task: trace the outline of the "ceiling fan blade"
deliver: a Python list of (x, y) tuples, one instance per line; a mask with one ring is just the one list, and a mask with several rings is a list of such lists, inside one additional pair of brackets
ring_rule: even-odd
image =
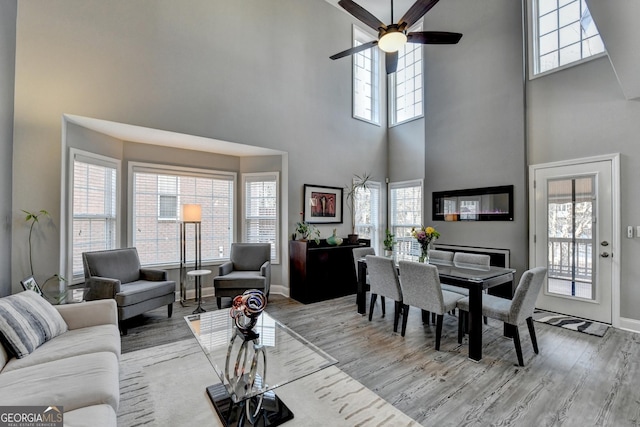
[(411, 43), (432, 44), (457, 44), (463, 35), (459, 33), (447, 32), (427, 31), (422, 32), (412, 32), (407, 35), (407, 41)]
[(373, 29), (377, 31), (381, 28), (385, 29), (387, 26), (372, 14), (366, 10), (361, 6), (351, 0), (341, 0), (337, 3), (348, 12), (359, 20)]
[(397, 51), (395, 52), (387, 52), (385, 55), (385, 62), (386, 74), (390, 74), (396, 72), (397, 68), (398, 60), (398, 53)]
[(440, 0), (417, 0), (405, 14), (398, 23), (402, 30), (408, 29), (414, 24), (432, 8)]
[(377, 45), (379, 41), (375, 40), (370, 42), (354, 47), (330, 56), (330, 59), (334, 60), (337, 59), (354, 54), (359, 52), (370, 48)]

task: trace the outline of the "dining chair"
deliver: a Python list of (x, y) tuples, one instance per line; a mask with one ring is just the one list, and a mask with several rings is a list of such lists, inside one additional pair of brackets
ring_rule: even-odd
[(369, 321), (372, 320), (376, 299), (379, 294), (381, 298), (382, 317), (385, 317), (385, 298), (389, 298), (395, 301), (394, 320), (394, 332), (397, 332), (400, 314), (402, 307), (402, 293), (397, 270), (394, 264), (394, 259), (372, 255), (366, 255), (366, 261), (369, 275), (371, 296), (370, 298)]
[[(375, 249), (371, 247), (361, 247), (357, 248), (354, 248), (352, 251), (354, 263), (356, 277), (357, 281), (359, 279), (358, 266), (358, 261), (363, 258), (367, 255), (375, 255)], [(368, 275), (367, 273), (367, 277), (365, 282), (367, 285), (369, 284)]]
[[(476, 265), (486, 267), (490, 267), (490, 256), (483, 254), (477, 254), (461, 252), (456, 252), (453, 257), (454, 264), (459, 263), (463, 264)], [(461, 294), (465, 296), (469, 296), (469, 290), (455, 285), (443, 284), (442, 286), (444, 290)], [(484, 323), (487, 324), (487, 319), (488, 318), (484, 317)], [(453, 312), (455, 315), (455, 310)]]
[(434, 260), (449, 261), (449, 262), (453, 261), (454, 253), (455, 252), (440, 250), (432, 249), (428, 251), (430, 260)]
[[(483, 296), (482, 307), (482, 315), (504, 322), (513, 338), (519, 365), (524, 366), (518, 326), (521, 322), (526, 320), (535, 354), (539, 353), (532, 316), (537, 298), (542, 286), (547, 271), (546, 267), (537, 267), (524, 272), (516, 289), (512, 300), (490, 295)], [(469, 307), (469, 298), (465, 297), (457, 302), (460, 313), (458, 333), (458, 342), (461, 343), (464, 332), (463, 323), (468, 315)]]
[(436, 337), (435, 348), (439, 352), (444, 313), (448, 312), (455, 308), (458, 300), (465, 297), (460, 294), (442, 290), (437, 267), (433, 265), (407, 261), (400, 261), (399, 266), (401, 281), (403, 308), (403, 316), (401, 336), (405, 336), (409, 310), (410, 305), (437, 315), (436, 322)]

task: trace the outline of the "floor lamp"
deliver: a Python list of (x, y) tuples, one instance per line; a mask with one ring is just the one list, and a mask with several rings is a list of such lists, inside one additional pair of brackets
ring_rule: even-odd
[[(180, 281), (181, 303), (183, 307), (186, 300), (187, 265), (186, 248), (186, 233), (188, 224), (193, 224), (195, 236), (194, 240), (195, 244), (195, 252), (194, 270), (200, 270), (201, 266), (201, 205), (197, 204), (184, 204), (182, 207), (182, 220), (180, 226), (181, 255), (180, 266)], [(195, 298), (198, 299), (198, 294)], [(196, 285), (196, 292), (198, 288)]]

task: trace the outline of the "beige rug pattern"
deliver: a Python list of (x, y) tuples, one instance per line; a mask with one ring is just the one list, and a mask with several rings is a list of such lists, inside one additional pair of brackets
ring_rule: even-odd
[[(127, 353), (121, 356), (120, 371), (120, 405), (118, 413), (118, 425), (124, 427), (149, 426), (223, 426), (205, 392), (206, 387), (218, 382), (212, 367), (194, 339), (187, 339), (173, 343)], [(276, 389), (276, 393), (294, 413), (294, 419), (284, 424), (288, 426), (321, 427), (327, 426), (372, 427), (418, 427), (418, 423), (413, 420), (335, 366), (333, 366)]]

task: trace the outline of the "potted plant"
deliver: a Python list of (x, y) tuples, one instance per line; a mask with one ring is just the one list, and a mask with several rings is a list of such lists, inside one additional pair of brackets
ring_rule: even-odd
[(394, 239), (395, 235), (391, 233), (388, 227), (385, 231), (385, 238), (383, 242), (383, 244), (385, 252), (384, 251), (385, 256), (389, 257), (393, 255), (393, 247), (396, 242)]
[(358, 191), (367, 189), (371, 178), (370, 174), (364, 173), (361, 175), (355, 175), (350, 185), (345, 186), (346, 202), (351, 214), (351, 222), (352, 232), (348, 236), (348, 242), (354, 244), (358, 243), (358, 236), (355, 231), (356, 220), (355, 201)]
[[(57, 305), (66, 299), (67, 293), (66, 291), (60, 291), (60, 282), (66, 282), (66, 279), (62, 276), (56, 273), (46, 279), (41, 288), (44, 297), (52, 299)], [(32, 277), (34, 273), (32, 258), (32, 237), (35, 224), (39, 222), (42, 217), (51, 217), (47, 210), (42, 209), (37, 212), (30, 212), (25, 210), (21, 210), (26, 214), (25, 221), (30, 222), (30, 226), (28, 239), (29, 255), (29, 263), (31, 275)], [(46, 288), (52, 283), (56, 284), (57, 292), (46, 292)]]
[(313, 236), (313, 239), (317, 245), (320, 243), (320, 231), (313, 225), (305, 221), (301, 221), (296, 223), (295, 231), (293, 235), (293, 240), (296, 240), (299, 234), (301, 240), (306, 240)]

